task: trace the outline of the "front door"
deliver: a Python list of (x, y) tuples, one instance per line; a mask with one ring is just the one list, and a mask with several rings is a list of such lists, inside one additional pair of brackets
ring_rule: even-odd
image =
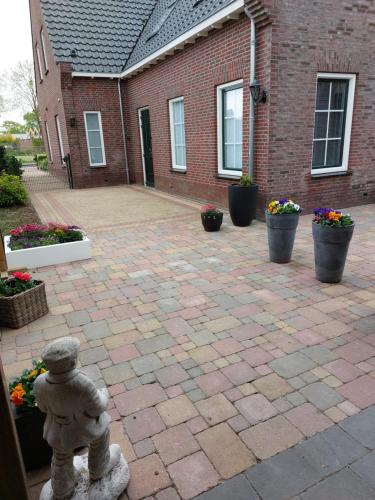
[(148, 186), (154, 187), (154, 173), (153, 169), (152, 146), (151, 132), (150, 121), (150, 114), (148, 108), (140, 109), (140, 120), (142, 145), (143, 163), (145, 180), (145, 184)]

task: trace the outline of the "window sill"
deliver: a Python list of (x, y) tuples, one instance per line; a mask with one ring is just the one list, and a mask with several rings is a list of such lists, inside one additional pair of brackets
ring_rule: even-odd
[(315, 174), (311, 173), (311, 179), (317, 179), (331, 177), (350, 176), (354, 175), (352, 171), (340, 171), (338, 172), (333, 172), (321, 173)]
[(231, 175), (223, 173), (219, 173), (214, 176), (218, 179), (229, 180), (233, 180), (237, 181), (241, 178), (242, 174), (242, 171), (241, 174), (237, 175)]
[(108, 166), (105, 164), (101, 165), (90, 165), (90, 168), (95, 169), (105, 168)]
[(185, 174), (187, 173), (187, 169), (180, 169), (171, 167), (170, 170), (172, 172), (176, 173)]

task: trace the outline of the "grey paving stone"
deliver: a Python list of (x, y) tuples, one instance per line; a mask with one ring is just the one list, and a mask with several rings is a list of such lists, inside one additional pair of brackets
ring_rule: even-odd
[(201, 346), (213, 343), (218, 339), (216, 337), (211, 331), (207, 330), (203, 330), (196, 332), (192, 333), (188, 333), (188, 336), (193, 343), (197, 346)]
[(80, 352), (79, 357), (80, 363), (81, 361), (82, 366), (84, 366), (100, 362), (108, 358), (108, 354), (105, 348), (101, 346), (85, 350)]
[(295, 407), (299, 406), (306, 402), (306, 400), (303, 395), (302, 395), (298, 392), (294, 392), (285, 396), (288, 402)]
[(101, 378), (101, 373), (97, 365), (93, 364), (94, 365), (88, 365), (81, 368), (80, 370), (88, 376), (91, 380), (95, 381)]
[(85, 337), (89, 340), (95, 340), (107, 337), (112, 336), (112, 333), (108, 326), (107, 321), (101, 320), (103, 321), (99, 321), (86, 324), (83, 329)]
[(125, 386), (127, 390), (131, 390), (136, 388), (142, 385), (141, 381), (136, 377), (135, 377), (125, 381)]
[(175, 345), (176, 343), (174, 339), (168, 334), (162, 334), (137, 342), (136, 345), (139, 351), (143, 354), (148, 354), (157, 352), (166, 349)]
[(188, 373), (178, 364), (175, 364), (170, 366), (161, 368), (154, 373), (160, 383), (164, 388), (179, 384), (180, 383), (186, 381), (189, 377)]
[(118, 383), (123, 382), (134, 377), (134, 373), (130, 366), (129, 362), (124, 362), (118, 364), (102, 370), (102, 372), (105, 382), (109, 385), (113, 385)]
[(300, 375), (301, 379), (306, 383), (304, 385), (313, 383), (319, 380), (312, 372), (306, 372)]
[(320, 365), (322, 365), (334, 360), (338, 357), (325, 347), (320, 345), (315, 345), (302, 349), (302, 353), (306, 355), (314, 361)]
[(190, 391), (186, 393), (186, 395), (193, 403), (204, 399), (207, 397), (205, 393), (200, 389), (199, 388)]
[(140, 378), (141, 383), (144, 385), (153, 383), (156, 381), (156, 377), (155, 377), (154, 373), (149, 373), (142, 375)]
[(193, 390), (197, 388), (197, 383), (194, 381), (196, 380), (188, 380), (186, 381), (181, 383), (180, 385), (184, 392), (187, 392)]
[(274, 360), (269, 365), (273, 370), (281, 376), (285, 378), (291, 378), (301, 374), (316, 367), (316, 363), (308, 357), (300, 352), (296, 352)]
[(323, 411), (331, 407), (336, 405), (344, 400), (338, 393), (323, 382), (316, 382), (305, 387), (300, 390), (301, 394), (310, 402), (318, 408)]
[(295, 448), (296, 452), (299, 454), (317, 469), (321, 469), (322, 476), (327, 476), (341, 469), (366, 454), (367, 450), (359, 443), (352, 438), (336, 425), (323, 432), (299, 444)]
[(346, 419), (339, 423), (339, 426), (347, 432), (358, 441), (363, 445), (372, 450), (375, 450), (375, 406), (373, 406), (357, 414)]
[(351, 465), (351, 469), (358, 475), (366, 481), (371, 487), (375, 489), (375, 450), (362, 458), (358, 460)]
[(229, 309), (235, 308), (241, 305), (241, 303), (239, 302), (231, 296), (227, 294), (220, 294), (213, 297), (213, 299), (217, 304), (223, 308), (228, 310)]
[(334, 474), (315, 486), (311, 488), (305, 493), (301, 495), (303, 500), (371, 500), (375, 498), (375, 490), (373, 489), (353, 472), (353, 471), (348, 468)]
[(375, 314), (370, 315), (372, 316), (368, 316), (361, 319), (353, 322), (353, 329), (356, 330), (360, 331), (366, 334), (373, 334), (374, 332), (375, 316)]
[(192, 368), (197, 367), (197, 363), (192, 359), (189, 359), (182, 361), (181, 364), (183, 367), (183, 368), (187, 370)]
[(82, 310), (80, 311), (76, 311), (65, 314), (65, 316), (67, 323), (69, 327), (73, 327), (82, 326), (86, 324), (90, 323), (91, 319), (87, 311), (86, 310)]
[(196, 500), (259, 500), (260, 497), (257, 494), (254, 489), (244, 475), (241, 474), (223, 482), (222, 484), (203, 494), (196, 497)]
[(16, 346), (21, 347), (33, 344), (39, 342), (43, 341), (43, 336), (42, 332), (34, 332), (30, 333), (20, 334), (16, 336)]
[(288, 382), (293, 388), (298, 389), (299, 389), (305, 386), (306, 384), (306, 383), (302, 378), (302, 376), (297, 376), (299, 377), (294, 377), (288, 380)]
[(203, 370), (201, 368), (197, 367), (187, 370), (190, 377), (195, 378), (203, 374)]
[(313, 466), (293, 449), (289, 449), (273, 457), (250, 469), (246, 472), (246, 476), (255, 489), (262, 498), (268, 500), (288, 500), (317, 483), (321, 478), (321, 471)]
[(135, 372), (138, 376), (144, 375), (145, 373), (149, 373), (159, 369), (163, 367), (162, 363), (158, 356), (154, 354), (151, 354), (144, 356), (131, 360), (131, 364)]

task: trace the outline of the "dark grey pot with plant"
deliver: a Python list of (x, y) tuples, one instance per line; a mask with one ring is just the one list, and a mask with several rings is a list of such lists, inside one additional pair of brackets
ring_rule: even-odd
[(287, 199), (282, 199), (270, 202), (265, 213), (267, 229), (270, 261), (277, 263), (286, 263), (290, 262), (293, 250), (296, 232), (301, 212), (301, 208), (291, 200)]
[(314, 242), (315, 271), (316, 279), (324, 283), (339, 283), (342, 279), (349, 247), (352, 237), (354, 229), (354, 223), (349, 214), (343, 214), (337, 210), (323, 209), (315, 209), (315, 217), (312, 224), (312, 230)]
[(228, 201), (230, 216), (233, 223), (236, 226), (242, 227), (249, 226), (256, 217), (256, 211), (258, 188), (252, 181), (251, 177), (247, 175), (243, 175), (240, 179), (239, 184), (233, 184), (228, 187)]

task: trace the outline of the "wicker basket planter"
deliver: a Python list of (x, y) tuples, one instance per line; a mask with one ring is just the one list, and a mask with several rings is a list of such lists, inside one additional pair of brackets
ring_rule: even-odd
[(20, 328), (48, 313), (48, 308), (44, 282), (37, 281), (37, 286), (16, 295), (9, 297), (0, 296), (0, 326), (12, 328)]

